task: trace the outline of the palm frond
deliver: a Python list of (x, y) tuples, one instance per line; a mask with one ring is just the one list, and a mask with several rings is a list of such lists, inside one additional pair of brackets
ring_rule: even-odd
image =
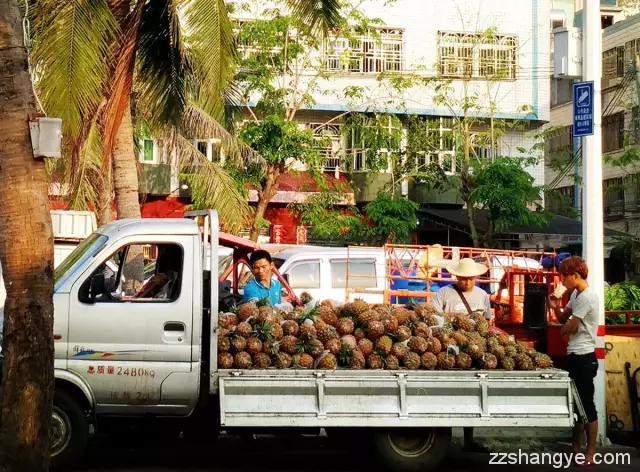
[(80, 154), (80, 158), (78, 164), (73, 172), (68, 173), (65, 180), (69, 185), (71, 191), (69, 195), (69, 205), (71, 209), (86, 210), (90, 208), (96, 208), (98, 196), (98, 186), (104, 176), (102, 170), (103, 166), (102, 151), (102, 145), (99, 131), (95, 124), (90, 130)]
[(222, 149), (229, 163), (238, 167), (244, 167), (250, 165), (260, 165), (264, 164), (264, 159), (254, 150), (228, 131), (216, 120), (212, 117), (202, 108), (195, 104), (190, 104), (185, 110), (182, 120), (181, 131), (187, 138), (210, 138), (219, 139), (222, 145)]
[(183, 169), (184, 177), (188, 184), (191, 191), (192, 209), (212, 208), (217, 210), (225, 230), (236, 233), (240, 231), (247, 223), (251, 214), (251, 210), (235, 180), (221, 168), (218, 164), (208, 161), (204, 155), (186, 138), (180, 135), (175, 135), (175, 148), (178, 168)]
[(184, 0), (184, 28), (188, 33), (185, 40), (188, 44), (197, 78), (194, 82), (194, 94), (203, 109), (210, 115), (218, 119), (222, 118), (224, 111), (224, 93), (234, 73), (235, 51), (232, 27), (228, 14), (228, 10), (224, 0)]
[(89, 116), (93, 115), (101, 102), (107, 73), (107, 63), (105, 59), (109, 54), (109, 46), (116, 34), (117, 24), (105, 0), (79, 0), (62, 2), (58, 0), (39, 0), (35, 6), (33, 35), (34, 43), (32, 58), (37, 79), (37, 88), (45, 110), (48, 114), (62, 118), (64, 128), (63, 132), (67, 140), (73, 140), (80, 136)]
[(332, 29), (338, 27), (342, 20), (341, 11), (341, 4), (340, 0), (288, 0), (294, 18), (308, 28), (313, 33), (326, 33)]
[(192, 73), (192, 60), (183, 40), (178, 7), (173, 0), (157, 0), (146, 4), (142, 17), (137, 55), (137, 65), (136, 88), (139, 93), (140, 107), (144, 108), (151, 122), (150, 126), (165, 125), (178, 125), (187, 101), (189, 77)]

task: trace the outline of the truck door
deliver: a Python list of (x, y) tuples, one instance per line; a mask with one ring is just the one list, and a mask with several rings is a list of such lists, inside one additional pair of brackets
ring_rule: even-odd
[[(75, 283), (70, 291), (68, 368), (74, 371), (88, 383), (94, 393), (98, 412), (119, 412), (123, 405), (140, 405), (143, 411), (183, 415), (197, 400), (199, 365), (192, 357), (193, 299), (195, 250), (193, 236), (180, 236), (143, 236), (122, 243), (110, 254), (103, 254), (101, 259), (95, 261)], [(127, 413), (136, 409), (128, 408)]]

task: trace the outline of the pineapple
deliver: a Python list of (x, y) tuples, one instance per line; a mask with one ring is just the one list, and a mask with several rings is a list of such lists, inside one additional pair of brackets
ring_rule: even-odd
[(237, 315), (233, 313), (225, 313), (220, 315), (218, 321), (218, 326), (221, 328), (230, 329), (237, 325), (239, 321)]
[(424, 322), (420, 321), (415, 324), (414, 331), (415, 336), (419, 336), (425, 338), (425, 339), (431, 336), (432, 335), (432, 331), (430, 327)]
[(253, 364), (255, 368), (260, 369), (266, 369), (270, 367), (271, 363), (271, 359), (269, 355), (263, 352), (260, 352), (253, 355)]
[(361, 328), (359, 327), (355, 329), (353, 334), (356, 338), (358, 340), (364, 339), (366, 338), (366, 334), (364, 330)]
[(410, 320), (412, 311), (402, 307), (397, 307), (399, 308), (395, 308), (393, 314), (397, 321), (399, 325), (403, 325), (405, 324)]
[(283, 335), (284, 337), (284, 332), (282, 327), (280, 323), (276, 321), (271, 327), (272, 329), (271, 334), (273, 338), (273, 339), (278, 340), (282, 339)]
[(495, 355), (494, 355), (490, 353), (485, 353), (483, 357), (479, 360), (479, 364), (480, 368), (488, 370), (495, 369), (496, 369), (498, 365), (498, 361)]
[(433, 370), (437, 367), (438, 363), (438, 361), (437, 356), (430, 352), (424, 352), (421, 357), (421, 361), (422, 367), (429, 370)]
[(283, 337), (280, 347), (282, 351), (286, 353), (291, 355), (295, 354), (298, 350), (298, 338), (291, 335), (287, 335)]
[(414, 336), (409, 339), (407, 345), (410, 350), (416, 352), (414, 353), (421, 354), (428, 350), (428, 342), (425, 338), (418, 336)]
[(405, 341), (409, 339), (412, 335), (412, 333), (411, 328), (410, 328), (406, 326), (399, 326), (398, 330), (395, 332), (396, 336), (399, 341)]
[(324, 351), (324, 345), (320, 340), (316, 338), (311, 338), (313, 339), (308, 340), (305, 346), (305, 351), (313, 357), (316, 358), (320, 356)]
[(317, 337), (317, 330), (312, 321), (307, 320), (299, 326), (299, 331), (298, 335), (302, 338), (308, 338), (306, 339)]
[(467, 354), (463, 352), (460, 352), (456, 357), (456, 367), (460, 369), (465, 370), (471, 369), (473, 361), (471, 357)]
[(420, 317), (420, 319), (424, 321), (425, 320), (429, 317), (438, 314), (437, 310), (430, 304), (426, 303), (425, 304), (421, 304), (416, 307), (415, 310), (416, 314)]
[(456, 360), (455, 356), (443, 351), (437, 355), (438, 365), (438, 369), (443, 370), (447, 370), (455, 368)]
[(243, 337), (248, 338), (252, 335), (253, 329), (250, 323), (243, 321), (238, 324), (235, 329), (235, 333)]
[(467, 346), (466, 348), (466, 352), (472, 359), (477, 360), (481, 360), (485, 352), (483, 348), (478, 344), (474, 342), (470, 342)]
[(262, 341), (265, 341), (273, 339), (274, 327), (275, 325), (268, 321), (258, 322), (254, 323), (253, 328), (253, 336), (257, 338)]
[(249, 354), (254, 355), (261, 352), (263, 347), (262, 345), (262, 341), (256, 337), (249, 337), (246, 342), (246, 350)]
[(302, 292), (300, 296), (300, 301), (304, 306), (313, 300), (313, 297), (309, 293), (305, 291), (306, 292)]
[(489, 324), (487, 320), (483, 318), (478, 318), (476, 321), (474, 328), (476, 332), (477, 332), (483, 337), (487, 335), (489, 331)]
[(257, 316), (259, 312), (257, 307), (255, 303), (251, 302), (252, 303), (247, 303), (240, 306), (238, 312), (238, 317), (240, 321), (246, 321)]
[(229, 337), (227, 336), (223, 336), (225, 337), (219, 337), (218, 340), (218, 351), (221, 352), (227, 352), (231, 350), (231, 341)]
[(512, 344), (508, 344), (507, 346), (506, 344), (504, 348), (505, 352), (505, 356), (513, 358), (518, 354), (516, 347)]
[(370, 321), (367, 325), (367, 334), (369, 339), (376, 339), (379, 337), (384, 335), (385, 331), (383, 323), (380, 321)]
[(510, 371), (515, 369), (515, 362), (513, 358), (505, 356), (500, 359), (499, 360), (499, 364), (502, 369), (508, 370)]
[(218, 367), (221, 369), (230, 369), (233, 367), (234, 363), (234, 357), (231, 353), (227, 352), (221, 352), (218, 356)]
[(355, 349), (352, 352), (351, 358), (349, 363), (349, 367), (352, 369), (364, 369), (366, 365), (366, 361), (364, 356), (359, 350)]
[(427, 340), (427, 350), (432, 353), (436, 355), (440, 353), (442, 350), (442, 346), (440, 342), (437, 338), (432, 337)]
[(268, 306), (259, 307), (258, 312), (256, 319), (259, 323), (269, 322), (270, 323), (274, 322), (275, 318), (275, 312), (273, 308)]
[(250, 354), (246, 352), (239, 352), (234, 355), (234, 359), (233, 366), (234, 368), (243, 369), (250, 369), (252, 366), (252, 358)]
[(241, 352), (245, 350), (246, 346), (246, 338), (243, 337), (238, 335), (236, 335), (231, 338), (231, 347), (234, 352)]
[(489, 352), (495, 356), (499, 359), (505, 357), (505, 349), (502, 345), (498, 344), (494, 346), (489, 348)]
[(357, 341), (357, 348), (367, 357), (373, 353), (374, 349), (374, 345), (372, 341), (368, 339), (364, 338), (363, 338)]
[(336, 356), (332, 353), (326, 353), (321, 357), (320, 357), (316, 366), (320, 369), (327, 369), (334, 370), (337, 368), (338, 362)]
[(282, 323), (282, 328), (284, 335), (288, 335), (297, 336), (299, 332), (299, 328), (298, 323), (293, 320), (287, 320)]
[(526, 354), (519, 353), (514, 357), (515, 365), (516, 369), (524, 371), (533, 370), (534, 366), (533, 362), (530, 357)]
[(533, 358), (534, 363), (536, 367), (540, 368), (545, 369), (553, 367), (553, 362), (551, 358), (546, 354), (540, 353), (536, 353), (536, 354)]
[(340, 338), (340, 339), (342, 346), (346, 346), (350, 349), (357, 349), (357, 341), (355, 337), (351, 335), (345, 335)]
[(339, 334), (335, 327), (322, 322), (317, 328), (317, 336), (319, 340), (325, 343), (330, 339), (334, 338), (338, 338)]
[(362, 313), (369, 311), (370, 308), (368, 303), (367, 303), (361, 299), (356, 299), (352, 304), (352, 309), (356, 316), (360, 315)]
[(325, 305), (321, 305), (318, 309), (318, 313), (321, 320), (325, 323), (332, 326), (336, 327), (338, 323), (338, 317), (332, 307)]
[(439, 325), (439, 322), (435, 315), (430, 315), (424, 319), (424, 321), (427, 325), (431, 327), (435, 327)]
[(371, 353), (366, 359), (366, 363), (368, 368), (371, 369), (383, 369), (384, 367), (384, 359), (381, 355), (376, 353)]
[(280, 342), (278, 341), (272, 340), (268, 340), (264, 342), (263, 343), (263, 347), (262, 352), (267, 353), (265, 354), (273, 355), (278, 353), (280, 349)]
[(452, 333), (451, 337), (457, 346), (463, 347), (467, 345), (468, 343), (468, 339), (464, 333), (465, 332), (459, 331), (455, 331), (457, 332)]
[(420, 368), (421, 364), (421, 358), (419, 354), (415, 352), (409, 352), (402, 361), (404, 367), (410, 370), (415, 370)]
[(469, 316), (462, 314), (457, 314), (452, 321), (452, 325), (454, 329), (458, 330), (467, 331), (473, 331), (475, 325), (474, 321), (469, 318)]
[(373, 310), (368, 310), (357, 315), (357, 321), (360, 326), (367, 327), (370, 322), (374, 321), (378, 321), (380, 317), (379, 313)]
[(348, 317), (343, 317), (338, 320), (337, 325), (337, 330), (340, 335), (348, 335), (353, 334), (355, 328), (355, 324), (352, 318)]
[(390, 334), (396, 333), (399, 327), (399, 324), (397, 319), (392, 315), (383, 315), (383, 316), (381, 320), (383, 324), (386, 333), (392, 333)]
[(391, 353), (392, 354), (399, 359), (402, 360), (406, 355), (409, 351), (409, 349), (404, 343), (400, 342), (397, 342), (393, 344), (390, 354)]
[(293, 366), (297, 368), (306, 369), (312, 369), (314, 361), (312, 356), (306, 353), (301, 354), (297, 354), (293, 356)]
[(327, 341), (324, 345), (325, 349), (329, 351), (331, 353), (335, 355), (338, 355), (342, 344), (340, 340), (336, 338), (332, 338)]
[(375, 345), (376, 350), (381, 354), (386, 355), (390, 353), (393, 345), (393, 341), (388, 335), (384, 335), (376, 340)]
[(398, 358), (393, 355), (389, 354), (384, 360), (384, 368), (387, 370), (398, 370), (400, 367), (400, 362)]
[(503, 346), (505, 346), (505, 347), (511, 343), (511, 339), (509, 335), (504, 333), (501, 333), (497, 335), (498, 342)]
[(284, 352), (280, 352), (275, 354), (273, 358), (274, 364), (276, 368), (281, 369), (285, 369), (291, 367), (292, 363), (292, 356)]

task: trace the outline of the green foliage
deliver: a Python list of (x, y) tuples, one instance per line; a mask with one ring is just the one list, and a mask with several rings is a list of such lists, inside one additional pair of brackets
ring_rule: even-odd
[(640, 310), (640, 288), (632, 282), (622, 282), (620, 283), (611, 285), (605, 289), (605, 310), (610, 311), (635, 310)]
[(377, 196), (375, 200), (369, 203), (365, 208), (366, 217), (371, 222), (369, 241), (380, 244), (387, 242), (396, 243), (404, 243), (408, 242), (412, 231), (417, 227), (417, 222), (416, 211), (419, 207), (416, 203), (404, 198), (395, 198), (386, 192), (382, 192)]
[(319, 166), (321, 159), (311, 130), (300, 129), (296, 123), (285, 119), (277, 114), (267, 116), (260, 122), (247, 122), (240, 132), (240, 138), (247, 144), (261, 155), (268, 165), (280, 167), (284, 171), (290, 160), (294, 159), (308, 165), (312, 170)]
[(481, 168), (475, 179), (475, 184), (471, 194), (472, 203), (489, 211), (492, 225), (495, 232), (502, 232), (518, 225), (525, 225), (542, 226), (548, 222), (549, 216), (544, 210), (538, 207), (534, 212), (529, 208), (541, 200), (542, 188), (536, 185), (533, 177), (524, 169), (525, 163), (522, 159), (500, 158), (493, 162), (488, 164)]

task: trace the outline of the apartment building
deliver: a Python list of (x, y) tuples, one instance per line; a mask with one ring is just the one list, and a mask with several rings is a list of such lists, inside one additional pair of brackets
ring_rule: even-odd
[[(640, 14), (617, 22), (603, 30), (602, 124), (603, 168), (603, 209), (606, 227), (640, 237), (640, 162), (627, 158), (640, 150), (640, 73), (638, 69), (637, 59), (640, 54)], [(571, 79), (563, 79), (559, 81), (554, 80), (555, 90), (552, 94), (551, 123), (555, 129), (549, 139), (546, 155), (546, 183), (555, 190), (553, 197), (546, 199), (549, 210), (559, 212), (567, 211), (573, 207), (575, 212), (579, 213), (581, 198), (581, 188), (574, 176), (580, 173), (579, 160), (571, 157), (579, 153), (580, 143), (572, 137), (572, 114)], [(564, 172), (558, 170), (557, 163), (566, 163)]]
[[(317, 55), (325, 73), (312, 92), (312, 105), (300, 109), (295, 115), (299, 125), (312, 130), (318, 136), (325, 159), (324, 169), (331, 178), (347, 179), (353, 189), (355, 201), (361, 204), (370, 201), (391, 179), (390, 172), (369, 172), (364, 151), (367, 145), (359, 137), (344, 131), (349, 112), (383, 112), (395, 116), (402, 127), (411, 116), (422, 119), (438, 148), (426, 150), (417, 160), (416, 166), (423, 166), (436, 160), (452, 175), (460, 168), (456, 162), (457, 144), (452, 132), (452, 120), (464, 114), (462, 110), (438, 103), (433, 86), (414, 86), (399, 93), (391, 90), (379, 80), (380, 74), (406, 74), (450, 82), (453, 96), (460, 102), (465, 95), (479, 97), (474, 113), (488, 120), (492, 118), (523, 125), (507, 129), (490, 150), (478, 145), (473, 150), (479, 156), (489, 158), (493, 155), (526, 156), (536, 143), (542, 126), (550, 119), (551, 0), (520, 0), (514, 3), (495, 0), (397, 0), (390, 2), (367, 0), (357, 4), (368, 17), (382, 20), (368, 31), (346, 37), (336, 34), (326, 39), (318, 50), (308, 52)], [(159, 144), (151, 139), (142, 143), (140, 159), (147, 177), (146, 192), (150, 195), (184, 194)], [(409, 181), (402, 192), (420, 204), (461, 205), (457, 189), (446, 192), (431, 192), (422, 184)], [(266, 2), (253, 2), (256, 8), (235, 9), (235, 22), (253, 21)], [(211, 160), (220, 158), (215, 139), (202, 139), (197, 142), (198, 148)], [(366, 90), (366, 99), (356, 104), (344, 99), (343, 90), (355, 85)], [(537, 183), (544, 184), (544, 162), (528, 168)], [(251, 48), (251, 44), (240, 44), (240, 53)], [(412, 137), (405, 134), (404, 143)], [(278, 201), (286, 202), (285, 194)]]

